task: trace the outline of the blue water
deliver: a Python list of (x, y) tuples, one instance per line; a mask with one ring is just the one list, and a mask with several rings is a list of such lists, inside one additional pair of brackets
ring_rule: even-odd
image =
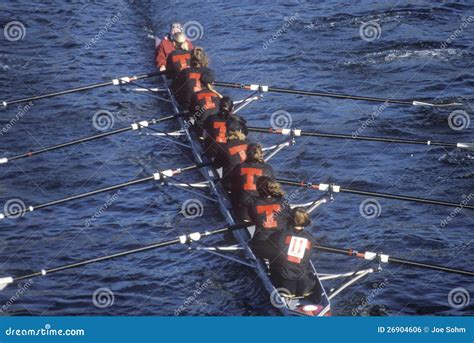
[[(407, 99), (440, 98), (448, 101), (472, 96), (474, 81), (472, 74), (474, 23), (466, 21), (474, 14), (474, 7), (471, 1), (357, 1), (350, 5), (342, 1), (315, 2), (302, 0), (225, 2), (216, 0), (196, 2), (106, 1), (94, 4), (79, 0), (73, 4), (14, 1), (0, 4), (0, 22), (3, 28), (12, 21), (20, 21), (26, 29), (24, 37), (16, 42), (0, 38), (0, 99), (12, 99), (153, 71), (153, 41), (148, 35), (163, 36), (171, 20), (196, 21), (202, 26), (202, 38), (193, 43), (206, 47), (219, 80)], [(180, 315), (278, 315), (278, 311), (270, 305), (269, 297), (251, 270), (211, 255), (177, 246), (78, 268), (13, 285), (0, 294), (3, 315), (175, 315), (178, 308)], [(224, 223), (215, 204), (203, 199), (203, 216), (189, 220), (179, 213), (184, 202), (197, 196), (179, 190), (148, 183), (27, 214), (20, 219), (0, 221), (0, 276), (18, 275), (128, 249), (200, 229), (217, 228)], [(280, 177), (330, 182), (356, 188), (459, 202), (474, 191), (473, 154), (441, 148), (319, 139), (302, 139), (271, 162)], [(385, 252), (394, 256), (474, 270), (472, 241), (473, 211), (463, 210), (442, 228), (440, 222), (454, 210), (449, 208), (379, 199), (380, 215), (372, 219), (363, 218), (358, 210), (365, 197), (338, 193), (334, 201), (314, 214), (312, 230), (321, 244)], [(21, 199), (27, 206), (149, 175), (152, 171), (191, 165), (189, 153), (169, 143), (133, 132), (92, 142), (0, 166), (0, 205), (11, 199)], [(311, 97), (269, 94), (241, 113), (252, 125), (269, 126), (271, 114), (280, 109), (289, 112), (294, 128), (351, 134), (365, 125), (362, 134), (455, 142), (473, 142), (474, 123), (460, 131), (451, 129), (447, 120), (454, 108), (440, 109), (391, 105), (381, 111), (378, 104)], [(136, 120), (160, 117), (171, 113), (170, 104), (145, 95), (110, 87), (35, 102), (23, 115), (24, 105), (10, 107), (0, 113), (0, 124), (3, 129), (16, 117), (21, 116), (0, 138), (0, 156), (10, 156), (99, 132), (93, 125), (94, 112), (106, 110), (113, 114), (115, 129)], [(448, 293), (460, 286), (473, 296), (474, 282), (469, 277), (385, 264), (381, 270), (349, 288), (333, 300), (333, 315), (474, 315), (472, 303), (459, 310), (448, 304)], [(319, 252), (313, 258), (321, 273), (354, 271), (368, 267), (364, 261)], [(381, 27), (373, 41), (362, 40), (359, 28), (369, 22)], [(104, 307), (94, 305), (93, 293), (105, 287), (109, 301)], [(299, 193), (297, 203), (314, 199), (318, 194), (308, 191)], [(474, 120), (473, 108), (467, 99), (461, 99), (465, 105), (460, 108)], [(179, 177), (189, 182), (203, 179), (196, 171)], [(278, 142), (278, 137), (252, 136), (268, 145)], [(237, 99), (247, 96), (246, 92), (221, 90)], [(168, 132), (178, 127), (168, 123), (159, 128)], [(210, 244), (223, 244), (220, 238), (210, 238)], [(456, 32), (454, 39), (443, 48), (442, 44)], [(149, 79), (140, 84), (160, 86)]]

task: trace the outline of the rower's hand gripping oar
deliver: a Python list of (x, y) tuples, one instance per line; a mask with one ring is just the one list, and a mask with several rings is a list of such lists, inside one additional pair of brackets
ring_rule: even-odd
[(347, 249), (327, 246), (319, 245), (315, 245), (315, 248), (321, 251), (332, 253), (340, 254), (353, 257), (360, 258), (367, 260), (376, 260), (382, 263), (390, 263), (427, 269), (435, 270), (439, 271), (459, 274), (467, 276), (474, 276), (474, 271), (465, 270), (461, 269), (453, 268), (445, 266), (410, 260), (400, 258), (391, 256), (383, 253), (377, 253), (368, 251), (364, 252), (360, 252), (356, 250), (352, 249)]
[(94, 89), (107, 86), (117, 85), (121, 85), (133, 82), (137, 80), (158, 76), (163, 74), (165, 72), (159, 71), (161, 72), (153, 72), (136, 76), (129, 76), (119, 77), (109, 81), (83, 86), (78, 87), (65, 90), (39, 95), (25, 98), (13, 100), (7, 100), (1, 101), (2, 106), (5, 108), (10, 105), (28, 102), (46, 98), (49, 98), (63, 95), (68, 94)]
[(317, 137), (322, 138), (343, 139), (378, 142), (389, 143), (395, 143), (417, 145), (435, 146), (449, 148), (456, 148), (474, 150), (474, 143), (455, 143), (426, 140), (417, 140), (385, 137), (367, 136), (354, 135), (330, 133), (326, 133), (311, 131), (305, 131), (298, 129), (278, 129), (259, 127), (247, 127), (248, 131), (259, 133), (289, 135), (296, 137)]
[(470, 205), (466, 204), (450, 202), (439, 200), (429, 199), (410, 196), (398, 195), (393, 194), (359, 190), (355, 189), (345, 188), (341, 186), (330, 184), (321, 183), (319, 184), (315, 184), (310, 182), (306, 182), (293, 180), (281, 179), (276, 180), (281, 184), (290, 186), (303, 187), (323, 191), (330, 191), (336, 193), (346, 193), (359, 195), (368, 196), (391, 199), (405, 201), (436, 205), (459, 208), (468, 209), (474, 210), (474, 205)]
[(161, 118), (141, 121), (134, 123), (129, 126), (111, 131), (106, 132), (99, 134), (85, 137), (75, 140), (51, 146), (47, 147), (37, 150), (14, 156), (10, 157), (6, 157), (0, 158), (0, 164), (4, 164), (10, 161), (21, 159), (63, 148), (103, 138), (122, 133), (134, 130), (138, 130), (167, 121), (172, 120), (178, 117), (184, 115), (180, 113), (176, 115), (168, 116)]
[(255, 91), (280, 93), (289, 94), (310, 96), (323, 97), (342, 99), (348, 99), (360, 101), (372, 102), (397, 104), (401, 105), (420, 106), (440, 107), (461, 106), (464, 104), (456, 102), (448, 103), (435, 103), (431, 101), (425, 101), (405, 99), (388, 99), (377, 97), (362, 96), (346, 94), (317, 91), (297, 90), (296, 89), (280, 88), (263, 85), (253, 84), (246, 84), (223, 82), (217, 81), (213, 83), (216, 86), (241, 89)]
[(231, 226), (202, 232), (196, 232), (188, 234), (185, 234), (170, 240), (163, 241), (129, 250), (116, 253), (109, 255), (103, 256), (77, 262), (48, 269), (44, 269), (21, 276), (16, 277), (10, 276), (0, 278), (0, 291), (12, 283), (27, 279), (30, 279), (35, 277), (44, 276), (65, 270), (79, 267), (95, 263), (143, 252), (178, 244), (189, 244), (193, 242), (198, 241), (202, 238), (213, 235), (220, 234), (250, 227), (252, 225), (246, 224), (239, 224)]
[(30, 212), (48, 207), (65, 203), (75, 200), (98, 194), (146, 182), (154, 180), (155, 181), (161, 181), (165, 179), (182, 173), (188, 171), (199, 168), (208, 164), (197, 164), (186, 167), (177, 169), (171, 169), (157, 172), (150, 176), (125, 182), (96, 190), (87, 192), (52, 201), (32, 206), (33, 205), (26, 206), (23, 208), (12, 212), (0, 213), (0, 219), (9, 218), (14, 218), (22, 216), (28, 212)]

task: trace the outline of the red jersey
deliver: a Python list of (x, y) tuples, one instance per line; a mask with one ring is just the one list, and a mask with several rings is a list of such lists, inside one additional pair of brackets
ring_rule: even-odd
[(216, 115), (218, 113), (220, 100), (219, 96), (215, 93), (206, 88), (205, 88), (197, 92), (192, 95), (190, 104), (189, 109), (190, 115), (194, 117), (196, 121), (198, 126), (202, 127), (202, 126), (206, 119), (210, 116)]
[[(157, 68), (164, 66), (166, 67), (167, 59), (168, 55), (173, 51), (175, 50), (175, 47), (173, 42), (169, 36), (170, 35), (166, 35), (160, 42), (160, 43), (156, 49), (156, 54), (155, 63)], [(188, 39), (187, 41), (189, 49), (190, 50), (193, 48), (191, 43)]]
[(182, 49), (178, 49), (173, 51), (169, 54), (167, 58), (166, 69), (166, 74), (168, 79), (172, 79), (176, 78), (181, 71), (185, 69), (190, 67), (191, 55), (188, 51)]

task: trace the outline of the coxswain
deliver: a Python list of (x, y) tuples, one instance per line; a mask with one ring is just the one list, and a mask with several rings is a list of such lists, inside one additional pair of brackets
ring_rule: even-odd
[[(161, 71), (166, 70), (167, 57), (171, 52), (175, 50), (175, 45), (172, 38), (174, 34), (183, 31), (182, 25), (176, 22), (171, 24), (169, 33), (160, 41), (156, 49), (156, 54), (155, 63), (157, 68)], [(190, 50), (193, 48), (192, 43), (187, 39), (188, 47)]]
[(213, 88), (212, 84), (215, 80), (214, 73), (205, 70), (201, 75), (200, 82), (201, 80), (201, 90), (193, 94), (190, 101), (189, 112), (192, 119), (193, 117), (194, 126), (197, 130), (198, 134), (201, 135), (203, 128), (203, 124), (208, 117), (216, 115), (219, 112), (220, 100), (223, 96)]
[(252, 201), (252, 199), (258, 197), (259, 193), (257, 189), (257, 182), (262, 177), (266, 177), (274, 180), (275, 178), (274, 171), (270, 164), (266, 163), (265, 164), (262, 146), (257, 143), (250, 143), (247, 148), (247, 156), (246, 161), (235, 168), (232, 178), (233, 179), (232, 184), (232, 198), (237, 216), (242, 220), (248, 219), (247, 208), (246, 204)]
[(212, 70), (208, 68), (209, 64), (208, 58), (202, 47), (196, 47), (191, 52), (191, 66), (181, 71), (173, 82), (171, 87), (176, 97), (182, 108), (188, 110), (193, 93), (199, 92), (202, 88), (201, 81), (201, 75), (208, 72), (208, 76), (214, 78)]
[(274, 247), (268, 239), (273, 233), (287, 230), (288, 224), (289, 209), (287, 204), (285, 203), (284, 194), (280, 184), (268, 177), (260, 177), (257, 182), (258, 197), (254, 198), (247, 198), (252, 201), (248, 204), (248, 214), (252, 223), (256, 226), (256, 230), (250, 242), (252, 248), (256, 255), (262, 258), (267, 258), (271, 261), (275, 251)]
[(216, 169), (222, 168), (222, 182), (225, 189), (230, 190), (232, 180), (231, 176), (234, 168), (246, 160), (246, 153), (248, 145), (249, 144), (243, 131), (243, 127), (237, 122), (233, 122), (227, 126), (226, 143), (221, 144), (217, 150), (216, 148), (216, 154), (213, 163)]
[(315, 243), (315, 238), (305, 227), (309, 226), (311, 222), (308, 212), (303, 207), (296, 207), (291, 210), (287, 230), (275, 233), (271, 235), (269, 240), (275, 249), (275, 253), (274, 258), (271, 262), (271, 276), (275, 286), (287, 289), (291, 296), (305, 296), (312, 292), (317, 284), (317, 281), (313, 274), (313, 269), (311, 266), (310, 259)]
[(244, 119), (234, 114), (233, 113), (234, 105), (230, 97), (225, 96), (220, 100), (219, 109), (217, 115), (208, 116), (202, 125), (204, 140), (204, 149), (207, 155), (212, 158), (217, 154), (218, 148), (221, 145), (227, 143), (227, 132), (230, 125), (234, 124), (239, 127), (244, 135), (248, 134), (246, 123)]
[(172, 79), (176, 78), (181, 71), (185, 69), (190, 67), (191, 55), (189, 48), (188, 43), (185, 36), (183, 32), (178, 32), (173, 35), (173, 41), (175, 45), (175, 50), (170, 53), (167, 58), (166, 69), (166, 75), (168, 79)]

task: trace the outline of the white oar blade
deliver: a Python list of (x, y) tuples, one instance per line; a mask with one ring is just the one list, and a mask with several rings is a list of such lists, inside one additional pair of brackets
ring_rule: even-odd
[(0, 158), (0, 164), (3, 164), (8, 162), (8, 158)]
[(457, 147), (460, 148), (474, 150), (474, 143), (457, 143)]
[(416, 100), (412, 102), (412, 105), (417, 106), (421, 106), (440, 107), (446, 107), (457, 106), (461, 106), (464, 104), (455, 102), (454, 103), (436, 104), (426, 102), (418, 101), (417, 102)]
[(1, 291), (6, 287), (13, 282), (13, 278), (11, 277), (3, 277), (5, 278), (0, 278), (0, 291)]

